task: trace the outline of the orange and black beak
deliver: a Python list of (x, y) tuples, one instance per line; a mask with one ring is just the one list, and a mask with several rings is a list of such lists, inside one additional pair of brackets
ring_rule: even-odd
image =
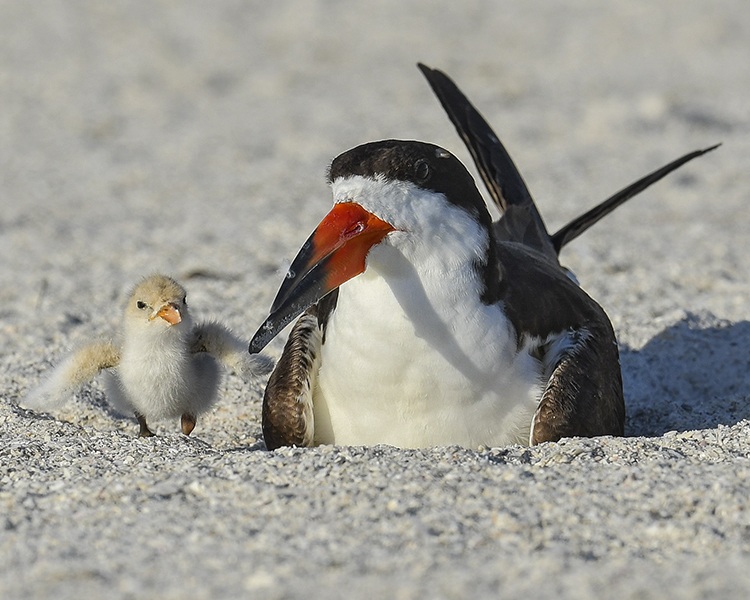
[(250, 344), (250, 353), (258, 353), (291, 321), (330, 292), (365, 270), (365, 262), (369, 250), (389, 233), (395, 230), (393, 226), (367, 211), (358, 204), (351, 202), (337, 203), (305, 243), (292, 263), (272, 305), (270, 315), (254, 336)]

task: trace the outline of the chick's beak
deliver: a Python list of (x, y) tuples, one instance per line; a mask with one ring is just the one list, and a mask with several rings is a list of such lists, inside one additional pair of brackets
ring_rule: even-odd
[(156, 314), (151, 320), (159, 317), (163, 319), (171, 325), (175, 325), (181, 322), (182, 318), (181, 316), (180, 307), (174, 302), (172, 303), (168, 303), (162, 306)]
[(396, 228), (353, 202), (337, 203), (305, 243), (294, 260), (279, 290), (271, 308), (271, 314), (255, 335), (250, 345), (250, 353), (259, 352), (269, 342), (293, 319), (333, 290), (365, 270), (367, 255), (372, 247), (381, 241)]

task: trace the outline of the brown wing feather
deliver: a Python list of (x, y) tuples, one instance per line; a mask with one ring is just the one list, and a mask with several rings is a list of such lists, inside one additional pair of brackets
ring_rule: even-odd
[(312, 406), (312, 394), (319, 365), (320, 348), (322, 337), (316, 314), (317, 306), (314, 306), (299, 318), (290, 334), (281, 357), (270, 377), (264, 395), (262, 414), (262, 425), (265, 442), (268, 449), (272, 450), (282, 446), (299, 446), (303, 447), (312, 445), (314, 426)]
[(594, 324), (591, 329), (583, 329), (571, 332), (572, 343), (557, 359), (532, 423), (530, 443), (534, 445), (546, 441), (556, 441), (563, 437), (587, 437), (605, 435), (623, 436), (624, 432), (625, 411), (618, 351), (613, 332), (608, 321)]
[(338, 293), (335, 289), (318, 303), (307, 310), (294, 325), (283, 351), (282, 355), (270, 377), (264, 395), (262, 414), (262, 425), (265, 442), (268, 449), (272, 450), (282, 446), (294, 446), (305, 447), (312, 446), (314, 433), (313, 394), (320, 362), (320, 352), (323, 341), (326, 323), (336, 304)]

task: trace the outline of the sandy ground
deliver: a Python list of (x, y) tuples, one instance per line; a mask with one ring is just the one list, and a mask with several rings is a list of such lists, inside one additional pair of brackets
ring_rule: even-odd
[[(352, 2), (293, 0), (196, 2), (1, 0), (0, 5), (0, 598), (515, 598), (737, 598), (750, 596), (750, 242), (750, 108), (750, 13), (744, 0), (598, 2), (591, 0)], [(142, 275), (162, 270), (184, 281), (196, 316), (220, 319), (248, 338), (263, 320), (289, 260), (331, 204), (324, 173), (333, 156), (364, 141), (394, 137), (435, 142), (471, 161), (415, 65), (418, 60), (447, 71), (484, 113), (510, 149), (552, 230), (632, 180), (688, 151), (722, 141), (722, 148), (692, 163), (618, 211), (569, 246), (562, 258), (610, 315), (620, 340), (628, 417), (626, 439), (571, 440), (529, 448), (399, 450), (387, 447), (265, 451), (260, 433), (261, 388), (227, 376), (218, 407), (185, 439), (173, 423), (158, 423), (158, 438), (137, 440), (135, 420), (112, 413), (98, 381), (51, 415), (22, 411), (16, 404), (70, 348), (115, 329), (127, 291)], [(267, 349), (278, 357), (286, 333)]]

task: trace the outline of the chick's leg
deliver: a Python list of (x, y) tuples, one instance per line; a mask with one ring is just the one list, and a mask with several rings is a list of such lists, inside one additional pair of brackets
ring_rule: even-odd
[(182, 430), (185, 435), (190, 435), (194, 428), (196, 424), (196, 416), (186, 413), (181, 416), (181, 422)]
[(149, 428), (146, 421), (145, 417), (136, 411), (135, 415), (138, 421), (140, 428), (139, 437), (151, 437), (155, 435)]

